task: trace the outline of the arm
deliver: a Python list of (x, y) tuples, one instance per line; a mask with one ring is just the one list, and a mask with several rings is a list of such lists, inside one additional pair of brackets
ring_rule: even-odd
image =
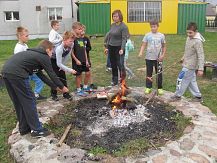
[(161, 62), (162, 62), (165, 56), (166, 52), (166, 43), (162, 43), (162, 52), (158, 59), (160, 63)]
[(198, 66), (198, 76), (202, 76), (203, 75), (204, 65), (204, 54), (203, 45), (201, 41), (198, 41), (195, 45), (195, 49), (197, 54)]
[(127, 41), (127, 37), (129, 33), (128, 28), (126, 25), (122, 30), (122, 41), (121, 50), (124, 50), (125, 48), (126, 43)]
[[(59, 48), (57, 48), (56, 51), (56, 62), (58, 67), (62, 70), (69, 73), (72, 73), (73, 69), (70, 68), (64, 65), (63, 62), (62, 56), (63, 50)], [(68, 55), (67, 53), (67, 57), (66, 55), (67, 59), (70, 54), (71, 54), (71, 50)]]
[(57, 88), (57, 86), (49, 79), (44, 75), (42, 71), (38, 71), (36, 74), (41, 80), (53, 89), (56, 90)]
[(77, 65), (81, 65), (81, 63), (76, 57), (73, 51), (72, 50), (72, 55), (71, 53), (72, 57), (76, 63)]
[(141, 57), (144, 53), (144, 51), (147, 46), (147, 42), (142, 42), (142, 43), (139, 54), (138, 56)]
[(91, 51), (92, 47), (91, 46), (90, 40), (91, 39), (87, 38), (86, 50), (87, 52)]

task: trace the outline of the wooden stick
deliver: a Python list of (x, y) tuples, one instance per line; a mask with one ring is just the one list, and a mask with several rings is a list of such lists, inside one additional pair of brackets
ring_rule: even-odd
[(59, 142), (57, 143), (57, 147), (61, 147), (61, 146), (67, 135), (71, 127), (71, 124), (69, 124), (65, 130)]
[(148, 104), (154, 97), (157, 93), (157, 91), (154, 91), (151, 96), (146, 102), (144, 106), (147, 106)]

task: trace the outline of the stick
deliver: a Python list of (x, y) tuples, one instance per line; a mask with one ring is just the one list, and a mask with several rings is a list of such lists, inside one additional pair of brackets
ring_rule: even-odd
[(154, 97), (157, 93), (157, 91), (153, 91), (155, 92), (150, 96), (152, 97), (149, 97), (149, 98), (146, 102), (144, 106), (147, 106), (148, 104)]
[(61, 146), (67, 135), (71, 127), (71, 124), (69, 124), (65, 130), (60, 140), (57, 144), (56, 146), (58, 147), (62, 147)]
[(156, 149), (158, 148), (150, 141), (151, 145)]

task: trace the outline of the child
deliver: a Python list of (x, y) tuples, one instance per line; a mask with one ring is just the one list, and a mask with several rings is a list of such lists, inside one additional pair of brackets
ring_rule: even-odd
[[(85, 35), (86, 28), (84, 24), (82, 27), (83, 27), (83, 32), (82, 30), (81, 36), (84, 40), (86, 52), (87, 53), (87, 57), (90, 67), (88, 68), (91, 68), (91, 63), (89, 53), (90, 52), (92, 47), (91, 46), (90, 39), (86, 36)], [(90, 88), (93, 89), (97, 89), (96, 85), (93, 84), (93, 78), (92, 80), (91, 70), (90, 73)]]
[[(19, 52), (26, 51), (28, 48), (27, 44), (25, 43), (27, 43), (29, 38), (28, 37), (28, 30), (23, 27), (18, 27), (17, 30), (17, 34), (18, 42), (15, 47), (14, 50), (14, 54), (15, 54)], [(43, 100), (47, 98), (45, 97), (40, 94), (44, 86), (44, 84), (40, 78), (34, 73), (32, 74), (34, 75), (30, 75), (29, 78), (30, 80), (34, 81), (35, 85), (34, 93), (35, 95), (36, 100)]]
[[(148, 80), (153, 77), (152, 76), (153, 70), (153, 65), (155, 68), (155, 72), (162, 72), (162, 66), (159, 67), (160, 64), (162, 64), (162, 62), (165, 56), (166, 48), (166, 43), (164, 34), (158, 32), (158, 28), (159, 26), (158, 22), (154, 20), (150, 22), (151, 32), (147, 33), (143, 39), (143, 43), (142, 43), (139, 55), (140, 58), (142, 56), (145, 49), (147, 46), (146, 57), (146, 72), (147, 76), (146, 81), (146, 86), (145, 93), (147, 94), (151, 93), (152, 89), (152, 81)], [(157, 86), (158, 90), (158, 94), (161, 95), (163, 94), (162, 83), (162, 73), (159, 73), (158, 76)]]
[(105, 49), (104, 52), (106, 56), (107, 54), (106, 63), (106, 72), (111, 72), (112, 71), (110, 59), (110, 55), (108, 51), (107, 46), (109, 42), (109, 32), (107, 32), (104, 38), (104, 45)]
[[(61, 80), (65, 87), (67, 87), (67, 83), (65, 71), (66, 72), (73, 74), (76, 74), (76, 71), (64, 65), (67, 61), (71, 55), (73, 46), (74, 38), (75, 40), (75, 35), (71, 32), (66, 31), (63, 35), (63, 39), (62, 44), (56, 47), (55, 53), (55, 57), (57, 58), (51, 58), (51, 63), (54, 71), (59, 78)], [(52, 98), (54, 101), (58, 101), (57, 92), (58, 91), (54, 89), (51, 89), (51, 94)], [(65, 99), (72, 100), (72, 99), (71, 95), (67, 92), (68, 93), (64, 93), (63, 96)]]
[(134, 50), (134, 46), (131, 40), (130, 41), (130, 36), (128, 36), (127, 42), (125, 46), (125, 51), (124, 64), (126, 71), (128, 74), (128, 79), (131, 79), (135, 76), (131, 69), (128, 67), (127, 66), (127, 62), (129, 54), (129, 52)]
[[(2, 69), (2, 74), (3, 78), (6, 88), (15, 108), (15, 109), (19, 123), (19, 130), (21, 135), (25, 135), (31, 132), (31, 136), (36, 137), (41, 137), (49, 135), (51, 133), (45, 128), (43, 128), (41, 123), (39, 120), (37, 112), (36, 103), (29, 81), (29, 77), (36, 69), (36, 74), (47, 84), (54, 89), (59, 90), (64, 93), (69, 91), (68, 90), (57, 77), (53, 70), (50, 62), (50, 58), (52, 54), (53, 47), (52, 43), (46, 40), (42, 40), (37, 48), (29, 49), (26, 51), (20, 52), (10, 58), (4, 65)], [(51, 79), (48, 79), (42, 72), (43, 68)]]
[(175, 95), (171, 97), (170, 101), (176, 101), (181, 99), (181, 97), (185, 92), (188, 87), (189, 90), (192, 94), (194, 96), (193, 101), (202, 102), (202, 96), (197, 84), (196, 77), (196, 70), (198, 76), (202, 76), (203, 75), (204, 65), (204, 57), (203, 42), (206, 40), (199, 34), (201, 33), (197, 32), (197, 27), (196, 23), (192, 22), (188, 24), (187, 29), (187, 38), (185, 46), (185, 50), (184, 55), (182, 59), (183, 64), (182, 65), (183, 67), (178, 77)]
[[(76, 81), (77, 95), (82, 96), (87, 96), (87, 92), (86, 94), (85, 91), (90, 91), (90, 88), (88, 87), (88, 83), (90, 79), (90, 71), (89, 67), (90, 67), (88, 60), (85, 46), (85, 42), (84, 38), (82, 38), (83, 25), (79, 22), (74, 22), (72, 26), (72, 30), (75, 32), (76, 36), (76, 38), (74, 42), (74, 48), (72, 54), (72, 64), (74, 71), (75, 69), (77, 73), (75, 74), (76, 76)], [(84, 85), (82, 90), (81, 88), (82, 76), (82, 72), (85, 72)]]
[(57, 32), (60, 28), (59, 22), (57, 20), (53, 20), (52, 22), (51, 20), (51, 28), (52, 28), (49, 34), (49, 41), (53, 43), (54, 49), (62, 43), (62, 39), (63, 39), (61, 35)]

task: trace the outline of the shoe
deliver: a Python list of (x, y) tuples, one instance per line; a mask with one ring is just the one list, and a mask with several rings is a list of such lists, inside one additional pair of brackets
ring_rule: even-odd
[(191, 102), (198, 102), (202, 103), (203, 102), (203, 98), (201, 97), (195, 97), (191, 99)]
[(88, 86), (87, 88), (83, 88), (83, 91), (86, 92), (91, 92), (93, 90)]
[(146, 88), (145, 90), (145, 94), (150, 94), (152, 90), (151, 88)]
[(163, 89), (158, 89), (158, 93), (159, 95), (163, 95), (164, 93)]
[(90, 88), (93, 89), (97, 89), (97, 86), (93, 84), (90, 84)]
[(68, 93), (64, 93), (63, 96), (64, 98), (70, 100), (71, 101), (72, 100), (72, 96)]
[(128, 79), (132, 79), (134, 77), (130, 75), (129, 77), (128, 75)]
[(58, 96), (56, 94), (52, 94), (52, 96), (51, 94), (52, 100), (57, 101), (59, 101)]
[(174, 95), (170, 97), (169, 102), (174, 102), (182, 100), (181, 99), (181, 97), (176, 95)]
[(77, 95), (82, 97), (86, 97), (88, 95), (82, 90), (76, 92)]
[(45, 137), (51, 134), (49, 130), (45, 128), (43, 128), (43, 129), (38, 131), (36, 130), (32, 130), (31, 132), (31, 136), (37, 138)]
[(112, 68), (108, 67), (106, 68), (106, 72), (111, 72), (112, 70)]
[(31, 129), (27, 129), (29, 130), (21, 131), (20, 132), (21, 137), (22, 136), (27, 134), (31, 132)]
[(35, 94), (36, 100), (44, 100), (48, 98), (46, 97), (45, 97), (39, 94)]

